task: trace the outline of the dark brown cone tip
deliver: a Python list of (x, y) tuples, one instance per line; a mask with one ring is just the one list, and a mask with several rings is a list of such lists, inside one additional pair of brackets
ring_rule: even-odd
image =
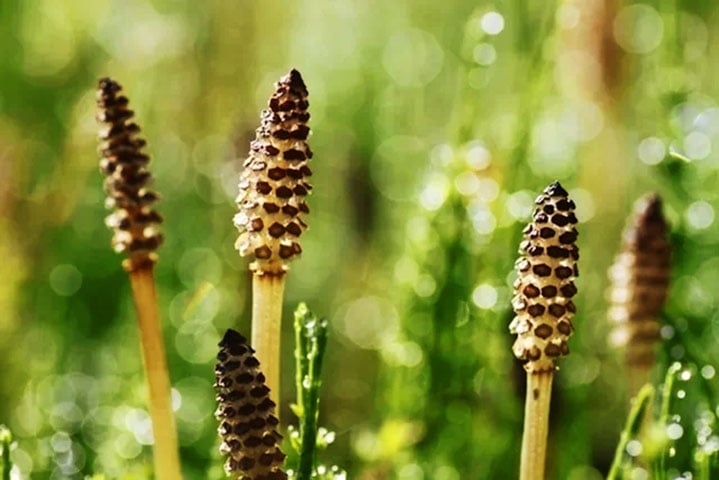
[(567, 197), (568, 193), (562, 186), (559, 181), (555, 181), (549, 185), (544, 191), (544, 193), (550, 196), (554, 196)]
[(624, 347), (627, 365), (646, 368), (654, 363), (654, 346), (660, 339), (660, 325), (658, 319), (668, 294), (671, 274), (671, 246), (669, 242), (669, 227), (663, 215), (661, 198), (656, 194), (649, 194), (637, 202), (634, 215), (625, 229), (623, 243), (609, 274), (611, 282), (609, 318), (616, 325), (612, 334), (613, 343), (617, 346)]
[(100, 164), (101, 171), (107, 176), (103, 186), (108, 196), (106, 204), (115, 211), (106, 219), (106, 223), (114, 232), (112, 242), (113, 248), (118, 252), (125, 253), (129, 256), (123, 263), (123, 267), (129, 271), (152, 268), (157, 259), (155, 252), (164, 239), (158, 228), (163, 218), (151, 207), (160, 197), (155, 193), (147, 188), (153, 177), (146, 168), (150, 158), (142, 152), (146, 140), (138, 137), (141, 128), (130, 121), (135, 113), (127, 107), (129, 103), (127, 97), (121, 95), (122, 87), (112, 79), (105, 77), (98, 80), (97, 101), (98, 108), (97, 119), (101, 125), (99, 151), (102, 157)]
[(554, 182), (547, 187), (537, 199), (532, 222), (524, 229), (524, 240), (520, 246), (521, 257), (516, 262), (518, 277), (515, 283), (515, 296), (512, 302), (516, 315), (510, 325), (510, 331), (518, 336), (512, 349), (516, 357), (526, 361), (525, 368), (530, 374), (555, 370), (555, 358), (569, 354), (567, 341), (573, 330), (572, 321), (576, 308), (572, 300), (577, 291), (574, 281), (579, 274), (577, 266), (579, 254), (576, 242), (578, 234), (575, 227), (577, 219), (574, 213), (575, 205), (559, 182)]
[(265, 378), (260, 369), (260, 364), (245, 337), (234, 330), (228, 329), (219, 344), (221, 346), (215, 370), (218, 406), (216, 416), (220, 423), (218, 432), (223, 441), (219, 451), (226, 456), (225, 471), (228, 475), (247, 480), (287, 480), (287, 475), (282, 469), (285, 457), (279, 446), (282, 437), (277, 430), (279, 422), (275, 414), (275, 404), (270, 397), (270, 390), (265, 384)]
[(228, 329), (222, 339), (218, 344), (219, 346), (242, 345), (247, 344), (247, 339), (238, 332), (232, 329)]
[(293, 69), (276, 83), (274, 92), (261, 116), (261, 125), (256, 131), (255, 141), (251, 142), (249, 156), (244, 163), (244, 169), (240, 177), (239, 194), (236, 200), (240, 212), (234, 218), (234, 223), (240, 233), (235, 246), (242, 256), (251, 256), (255, 259), (250, 268), (258, 275), (282, 275), (288, 268), (288, 262), (302, 252), (299, 239), (307, 228), (305, 217), (310, 212), (306, 200), (312, 189), (308, 179), (313, 174), (307, 163), (313, 154), (306, 141), (309, 134), (308, 92), (300, 73)]
[(305, 95), (308, 95), (307, 89), (300, 72), (293, 68), (281, 81), (281, 83), (287, 83), (292, 88), (301, 92)]

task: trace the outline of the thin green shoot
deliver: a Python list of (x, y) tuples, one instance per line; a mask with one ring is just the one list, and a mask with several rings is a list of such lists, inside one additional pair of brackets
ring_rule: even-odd
[(2, 467), (2, 480), (10, 480), (10, 475), (12, 467), (12, 464), (10, 456), (10, 451), (12, 440), (12, 435), (9, 429), (7, 429), (4, 425), (0, 425), (0, 464)]
[[(672, 396), (674, 385), (678, 375), (683, 366), (678, 362), (674, 362), (667, 370), (662, 389), (660, 412), (660, 416), (658, 422), (659, 426), (664, 427), (669, 423), (671, 408), (672, 410)], [(669, 454), (670, 442), (666, 442), (662, 452), (655, 461), (655, 473), (658, 475), (665, 475), (666, 469), (666, 465)]]
[(673, 150), (668, 151), (668, 156), (675, 159), (683, 161), (688, 163), (691, 162), (691, 159), (684, 155), (677, 152)]
[(622, 478), (621, 471), (622, 473), (623, 462), (627, 445), (632, 438), (636, 438), (641, 430), (643, 422), (652, 403), (655, 391), (652, 385), (646, 384), (640, 390), (635, 398), (634, 403), (629, 413), (625, 427), (620, 435), (620, 439), (616, 448), (614, 457), (610, 471), (606, 480), (618, 480)]
[(299, 449), (299, 463), (296, 476), (296, 480), (311, 480), (315, 471), (318, 434), (318, 422), (322, 363), (327, 341), (327, 322), (323, 319), (318, 319), (302, 302), (295, 312), (295, 320), (294, 324), (296, 345), (295, 355), (296, 363), (296, 376), (297, 402), (293, 408), (299, 420), (299, 434), (300, 438)]

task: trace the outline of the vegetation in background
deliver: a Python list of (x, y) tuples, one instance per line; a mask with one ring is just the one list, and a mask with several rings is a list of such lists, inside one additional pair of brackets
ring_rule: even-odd
[(2, 480), (10, 480), (12, 466), (12, 462), (10, 456), (10, 452), (12, 440), (11, 432), (3, 425), (0, 425), (0, 466), (2, 469)]
[[(249, 330), (251, 278), (232, 246), (237, 179), (270, 83), (295, 66), (312, 88), (314, 166), (311, 229), (302, 236), (304, 254), (287, 280), (287, 303), (307, 302), (328, 315), (328, 346), (323, 368), (322, 424), (338, 433), (326, 461), (346, 467), (348, 478), (441, 479), (514, 478), (519, 461), (523, 390), (521, 368), (510, 359), (511, 279), (507, 274), (537, 189), (559, 178), (577, 204), (583, 262), (571, 349), (553, 386), (547, 478), (598, 480), (609, 471), (627, 414), (622, 355), (608, 344), (606, 275), (633, 201), (650, 190), (662, 194), (673, 250), (671, 286), (660, 322), (660, 351), (650, 377), (658, 393), (669, 366), (679, 362), (667, 421), (648, 421), (649, 436), (681, 435), (661, 445), (667, 478), (711, 478), (716, 468), (717, 410), (719, 242), (719, 91), (717, 65), (719, 11), (715, 1), (605, 1), (505, 2), (433, 1), (239, 2), (67, 2), (7, 0), (0, 5), (0, 153), (5, 170), (0, 182), (0, 372), (0, 420), (14, 432), (13, 468), (26, 477), (149, 476), (152, 440), (128, 285), (104, 241), (102, 198), (94, 152), (93, 85), (105, 74), (121, 77), (142, 115), (158, 191), (163, 192), (165, 246), (155, 272), (176, 416), (183, 471), (188, 478), (220, 478), (223, 474), (216, 453), (211, 370), (218, 336), (228, 328)], [(659, 468), (637, 456), (630, 437), (621, 468)], [(292, 375), (284, 375), (279, 404), (283, 418), (290, 417)], [(279, 362), (285, 372), (292, 363), (292, 348), (284, 348)], [(289, 345), (293, 330), (284, 322), (282, 344)]]

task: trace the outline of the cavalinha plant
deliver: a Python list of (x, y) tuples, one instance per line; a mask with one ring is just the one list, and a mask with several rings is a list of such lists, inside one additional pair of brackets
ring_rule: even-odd
[(136, 308), (149, 396), (149, 408), (155, 442), (154, 452), (155, 472), (158, 478), (172, 480), (181, 478), (176, 431), (171, 406), (170, 383), (162, 337), (153, 269), (157, 259), (155, 251), (162, 242), (163, 237), (158, 228), (163, 218), (151, 207), (158, 200), (158, 195), (147, 188), (152, 176), (146, 168), (150, 158), (141, 151), (147, 142), (138, 136), (141, 127), (130, 121), (134, 114), (128, 107), (128, 98), (121, 94), (121, 86), (110, 78), (104, 78), (99, 81), (97, 95), (98, 121), (106, 126), (100, 132), (101, 169), (106, 176), (105, 190), (108, 195), (106, 205), (114, 210), (105, 223), (114, 230), (112, 245), (117, 252), (128, 254), (122, 265), (129, 275)]
[(512, 349), (516, 357), (526, 362), (527, 386), (520, 472), (520, 480), (542, 480), (544, 476), (548, 422), (552, 380), (556, 367), (555, 362), (558, 357), (569, 354), (567, 340), (573, 331), (572, 318), (575, 312), (575, 306), (571, 299), (577, 291), (573, 280), (578, 276), (577, 261), (579, 256), (576, 244), (577, 234), (575, 227), (577, 220), (574, 213), (575, 203), (568, 198), (568, 194), (558, 182), (553, 182), (536, 200), (537, 207), (533, 215), (533, 220), (524, 230), (525, 239), (520, 246), (521, 257), (516, 264), (518, 277), (514, 285), (516, 295), (512, 301), (516, 316), (510, 325), (510, 330), (518, 336)]
[(253, 272), (252, 343), (263, 363), (269, 387), (279, 399), (281, 318), (285, 278), (289, 260), (302, 253), (298, 239), (307, 227), (303, 218), (310, 211), (304, 199), (312, 187), (305, 181), (312, 173), (306, 162), (312, 157), (312, 152), (306, 142), (309, 133), (308, 92), (299, 71), (293, 69), (276, 83), (276, 88), (268, 103), (268, 109), (262, 112), (261, 121), (240, 178), (237, 205), (241, 211), (234, 216), (234, 223), (240, 232), (236, 245), (240, 255), (254, 257), (249, 269)]
[(220, 350), (215, 371), (218, 406), (216, 416), (220, 421), (219, 432), (223, 439), (220, 451), (228, 457), (225, 464), (225, 473), (241, 480), (287, 480), (287, 475), (282, 469), (285, 456), (277, 444), (282, 438), (277, 429), (279, 421), (275, 413), (276, 404), (270, 397), (270, 390), (266, 385), (265, 375), (260, 371), (260, 363), (244, 337), (237, 332), (229, 329), (219, 344)]
[(658, 195), (650, 195), (641, 199), (637, 204), (635, 216), (625, 231), (621, 249), (609, 274), (612, 285), (610, 297), (612, 305), (609, 311), (609, 317), (616, 325), (613, 335), (614, 343), (625, 348), (625, 356), (630, 396), (636, 394), (642, 386), (649, 381), (651, 370), (655, 362), (655, 353), (654, 348), (660, 337), (660, 326), (658, 318), (668, 293), (669, 284), (671, 247), (668, 240), (668, 227), (662, 213), (662, 204)]

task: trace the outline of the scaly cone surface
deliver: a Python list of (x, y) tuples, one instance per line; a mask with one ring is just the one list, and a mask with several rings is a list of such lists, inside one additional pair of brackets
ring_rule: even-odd
[(155, 251), (163, 241), (163, 237), (158, 227), (163, 218), (151, 207), (158, 199), (158, 194), (146, 188), (152, 177), (147, 168), (149, 158), (142, 150), (146, 143), (144, 139), (138, 137), (141, 128), (131, 120), (134, 114), (128, 107), (128, 98), (121, 94), (122, 87), (110, 78), (104, 78), (99, 81), (97, 93), (98, 121), (106, 126), (100, 132), (99, 151), (102, 157), (100, 165), (102, 171), (107, 177), (104, 184), (107, 195), (106, 207), (116, 209), (106, 220), (106, 224), (114, 231), (112, 242), (113, 247), (117, 252), (129, 254), (123, 264), (128, 271), (152, 267), (157, 258)]
[(225, 465), (226, 474), (241, 480), (287, 480), (287, 474), (281, 470), (285, 457), (278, 445), (282, 437), (277, 431), (278, 420), (275, 414), (275, 403), (269, 398), (270, 390), (265, 384), (265, 379), (259, 368), (260, 364), (244, 337), (237, 332), (229, 329), (218, 346), (221, 346), (215, 371), (218, 406), (216, 415), (220, 423), (218, 431), (223, 440), (219, 451), (228, 456)]
[(668, 293), (670, 277), (671, 248), (668, 237), (668, 225), (663, 216), (661, 199), (656, 195), (650, 195), (641, 199), (637, 204), (634, 219), (627, 227), (624, 233), (623, 243), (609, 274), (612, 285), (610, 296), (612, 306), (609, 311), (609, 317), (617, 325), (611, 336), (614, 344), (626, 347), (626, 360), (629, 365), (651, 367), (655, 361), (654, 346), (660, 338), (660, 326), (658, 319)]
[(521, 257), (516, 262), (518, 277), (514, 285), (515, 296), (512, 302), (516, 315), (510, 326), (510, 331), (518, 336), (512, 348), (516, 357), (526, 361), (525, 368), (530, 374), (555, 370), (555, 358), (569, 354), (567, 340), (573, 331), (572, 318), (575, 312), (575, 306), (571, 299), (577, 292), (574, 281), (578, 275), (577, 262), (579, 254), (576, 244), (577, 234), (575, 227), (577, 220), (574, 213), (575, 205), (566, 192), (558, 182), (553, 182), (536, 200), (537, 207), (533, 215), (533, 220), (524, 230), (525, 239), (520, 246)]
[(312, 188), (306, 181), (312, 173), (307, 162), (313, 155), (306, 141), (309, 134), (308, 92), (299, 72), (293, 69), (276, 84), (276, 90), (269, 100), (268, 109), (262, 112), (260, 126), (257, 130), (239, 182), (239, 194), (236, 200), (240, 211), (234, 218), (234, 223), (240, 232), (236, 246), (242, 256), (252, 256), (255, 260), (250, 267), (256, 274), (282, 275), (288, 268), (288, 261), (302, 252), (298, 239), (307, 228), (304, 217), (310, 211), (304, 199)]

